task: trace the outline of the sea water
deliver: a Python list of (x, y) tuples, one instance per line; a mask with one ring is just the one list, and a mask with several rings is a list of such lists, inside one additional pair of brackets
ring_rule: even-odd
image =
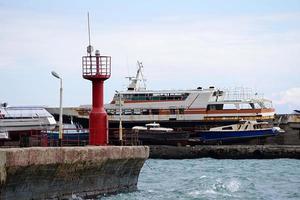
[(124, 193), (100, 198), (107, 200), (119, 200), (132, 199), (141, 200), (145, 199), (156, 200), (169, 200), (182, 199), (186, 200), (203, 199), (259, 199), (276, 199), (280, 200), (289, 199), (300, 199), (300, 160), (288, 159), (252, 160), (233, 160), (227, 159), (221, 160), (206, 158), (201, 159), (167, 160), (157, 160), (151, 159), (147, 160), (142, 169), (139, 178), (138, 191), (130, 193)]

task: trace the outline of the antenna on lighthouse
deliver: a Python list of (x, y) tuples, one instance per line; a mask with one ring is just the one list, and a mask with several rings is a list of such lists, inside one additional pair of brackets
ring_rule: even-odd
[(91, 45), (90, 28), (90, 23), (89, 16), (89, 12), (87, 13), (88, 21), (88, 34), (89, 44), (87, 48), (87, 52), (89, 55), (90, 56), (91, 56), (93, 51), (93, 47)]

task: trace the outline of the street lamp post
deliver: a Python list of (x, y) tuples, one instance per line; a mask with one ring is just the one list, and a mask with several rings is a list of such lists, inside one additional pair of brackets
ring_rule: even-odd
[(51, 74), (56, 78), (60, 79), (60, 105), (59, 120), (59, 146), (62, 146), (62, 140), (63, 130), (62, 132), (63, 128), (63, 115), (62, 100), (63, 91), (62, 78), (54, 71), (52, 71)]
[(118, 94), (119, 98), (119, 139), (120, 145), (123, 145), (123, 137), (122, 122), (122, 106), (121, 108), (122, 104), (121, 97), (121, 93), (117, 91), (115, 92)]

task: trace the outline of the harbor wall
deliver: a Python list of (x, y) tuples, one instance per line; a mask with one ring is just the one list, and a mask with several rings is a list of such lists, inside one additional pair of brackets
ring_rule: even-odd
[(155, 146), (150, 146), (150, 158), (157, 159), (186, 159), (203, 158), (208, 157), (218, 159), (266, 159), (283, 158), (287, 158), (300, 159), (300, 146), (284, 145), (212, 145), (190, 146), (180, 146), (182, 147), (157, 145)]
[(133, 191), (137, 189), (138, 176), (143, 165), (149, 154), (149, 148), (144, 146), (134, 147), (122, 146), (124, 147), (108, 146), (95, 147), (89, 146), (84, 147), (51, 147), (47, 148), (43, 147), (19, 148), (0, 149), (0, 200), (16, 199), (20, 200), (35, 199), (60, 199), (69, 198), (74, 195), (84, 198), (92, 198), (104, 194)]

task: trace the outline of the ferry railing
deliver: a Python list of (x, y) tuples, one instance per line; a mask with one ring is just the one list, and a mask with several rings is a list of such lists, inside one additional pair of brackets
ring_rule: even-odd
[(262, 94), (264, 93), (258, 93), (253, 91), (252, 88), (238, 87), (234, 88), (229, 88), (221, 90), (225, 92), (224, 99), (226, 101), (230, 101), (245, 100), (258, 99), (262, 99), (264, 95)]

